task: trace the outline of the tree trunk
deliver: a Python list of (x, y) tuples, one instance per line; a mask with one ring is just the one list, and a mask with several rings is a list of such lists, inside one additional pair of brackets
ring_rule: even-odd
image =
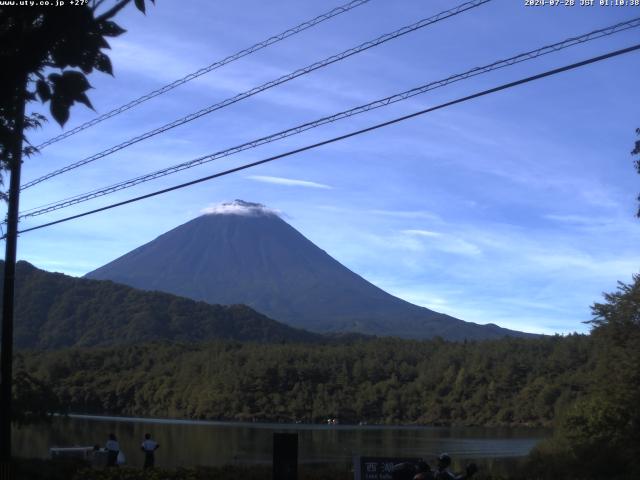
[(20, 181), (27, 81), (27, 74), (23, 72), (16, 83), (15, 104), (14, 112), (15, 116), (11, 149), (10, 180), (8, 206), (6, 244), (3, 291), (2, 326), (0, 365), (0, 475), (2, 480), (14, 478), (12, 469), (11, 432), (11, 421), (13, 342), (13, 329), (15, 270), (17, 247), (18, 213), (19, 207)]

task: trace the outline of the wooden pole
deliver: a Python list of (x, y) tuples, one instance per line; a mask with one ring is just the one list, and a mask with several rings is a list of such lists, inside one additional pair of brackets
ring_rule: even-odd
[(13, 361), (13, 337), (15, 273), (17, 248), (18, 219), (23, 136), (27, 81), (27, 75), (23, 72), (21, 76), (16, 83), (13, 135), (11, 148), (10, 181), (8, 204), (3, 294), (0, 365), (0, 471), (2, 475), (2, 480), (12, 478), (11, 416)]

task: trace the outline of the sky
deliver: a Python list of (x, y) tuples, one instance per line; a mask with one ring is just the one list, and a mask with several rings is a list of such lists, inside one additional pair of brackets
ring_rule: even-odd
[[(640, 220), (635, 218), (640, 181), (630, 154), (640, 122), (638, 114), (640, 53), (636, 52), (441, 110), (356, 137), (133, 204), (21, 235), (17, 256), (47, 270), (81, 276), (220, 204), (235, 199), (261, 203), (280, 212), (284, 219), (341, 263), (381, 288), (408, 301), (466, 320), (537, 333), (589, 332), (590, 306), (622, 281), (629, 282), (640, 266)], [(640, 7), (584, 6), (524, 6), (524, 0), (496, 0), (299, 78), (24, 191), (21, 198), (22, 211), (204, 155), (517, 54), (640, 16)], [(116, 19), (128, 32), (110, 42), (115, 76), (92, 74), (90, 97), (99, 114), (342, 4), (336, 0), (307, 2), (244, 0), (228, 2), (158, 0), (145, 16), (130, 6)], [(46, 148), (23, 164), (23, 183), (202, 108), (458, 4), (453, 1), (375, 0), (204, 76), (88, 130)], [(638, 43), (637, 28), (452, 85), (370, 112), (51, 214), (25, 220), (21, 226), (26, 228), (211, 174), (372, 125), (507, 82)], [(95, 113), (81, 105), (73, 108), (66, 130), (93, 118)], [(52, 120), (29, 138), (36, 144), (64, 131)], [(32, 103), (32, 110), (46, 113), (47, 107)]]

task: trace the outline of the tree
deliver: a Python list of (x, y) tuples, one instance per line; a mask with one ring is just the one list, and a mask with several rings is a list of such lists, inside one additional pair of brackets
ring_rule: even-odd
[[(48, 6), (0, 7), (0, 56), (3, 72), (0, 78), (0, 161), (4, 169), (9, 168), (14, 154), (11, 147), (18, 132), (41, 125), (46, 118), (40, 114), (20, 115), (25, 103), (39, 99), (44, 103), (49, 103), (51, 116), (61, 125), (65, 124), (69, 117), (71, 107), (77, 102), (93, 108), (86, 92), (91, 88), (86, 76), (96, 70), (113, 75), (111, 62), (104, 50), (110, 48), (106, 38), (122, 35), (125, 31), (111, 19), (133, 0), (120, 0), (101, 14), (98, 10), (106, 0), (94, 0), (91, 5), (87, 2), (81, 6), (52, 7)], [(28, 146), (23, 152), (28, 155), (35, 153), (35, 148), (30, 145), (24, 135), (19, 140), (27, 142)], [(145, 12), (144, 0), (134, 0), (137, 8)]]
[(607, 303), (595, 303), (592, 307), (592, 311), (594, 315), (594, 319), (589, 322), (595, 327), (593, 333), (598, 334), (601, 332), (616, 332), (624, 335), (636, 329), (640, 328), (640, 274), (633, 276), (633, 281), (630, 285), (623, 282), (618, 282), (618, 292), (603, 294)]
[[(49, 103), (51, 116), (62, 126), (68, 120), (71, 107), (77, 102), (93, 108), (86, 92), (91, 88), (86, 76), (96, 70), (112, 75), (111, 61), (103, 50), (110, 48), (106, 38), (120, 35), (125, 31), (112, 20), (131, 0), (119, 0), (109, 3), (104, 0), (86, 0), (81, 5), (51, 6), (37, 5), (0, 7), (0, 64), (3, 72), (0, 78), (0, 169), (10, 171), (10, 185), (8, 194), (2, 194), (8, 205), (3, 300), (0, 402), (0, 470), (8, 469), (11, 458), (11, 415), (13, 332), (13, 305), (21, 165), (23, 155), (28, 156), (36, 153), (35, 147), (31, 145), (25, 135), (26, 130), (40, 126), (46, 118), (39, 113), (25, 114), (26, 104), (39, 99), (44, 103)], [(145, 12), (145, 0), (132, 0), (140, 11)]]
[(640, 368), (640, 275), (635, 275), (631, 284), (620, 283), (616, 292), (605, 294), (605, 302), (593, 304), (592, 336), (595, 350), (595, 367), (591, 373), (588, 393), (571, 406), (558, 426), (556, 440), (562, 453), (564, 468), (577, 478), (640, 478)]
[[(640, 139), (638, 139), (635, 143), (634, 148), (631, 153), (633, 155), (640, 155)], [(640, 174), (640, 158), (639, 158), (634, 161), (634, 163), (636, 168), (639, 174)], [(640, 204), (636, 215), (640, 218)], [(636, 132), (640, 137), (640, 128), (636, 128)], [(638, 198), (639, 204), (640, 202), (640, 196), (639, 194)]]
[[(640, 274), (635, 274), (631, 283), (618, 282), (618, 291), (604, 294), (605, 302), (592, 305), (593, 318), (589, 323), (593, 326), (591, 334), (595, 349), (595, 368), (591, 375), (591, 384), (587, 395), (575, 402), (560, 423), (556, 438), (561, 446), (558, 450), (574, 463), (571, 467), (572, 473), (587, 478), (638, 478), (640, 474), (640, 358)], [(640, 138), (630, 153), (635, 156), (640, 154)], [(640, 174), (640, 159), (635, 159), (634, 166)], [(635, 132), (640, 136), (640, 128)], [(640, 217), (640, 207), (636, 215)]]
[(13, 400), (16, 406), (13, 412), (13, 421), (19, 425), (43, 421), (48, 421), (54, 413), (60, 413), (64, 411), (65, 407), (53, 391), (50, 385), (36, 378), (22, 368), (16, 372), (13, 384)]

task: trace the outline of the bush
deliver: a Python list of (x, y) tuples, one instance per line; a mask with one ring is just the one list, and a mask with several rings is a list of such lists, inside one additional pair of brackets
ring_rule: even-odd
[(77, 472), (83, 469), (87, 468), (87, 462), (77, 459), (59, 459), (53, 460), (31, 459), (19, 458), (15, 460), (15, 478), (21, 480), (71, 480)]

